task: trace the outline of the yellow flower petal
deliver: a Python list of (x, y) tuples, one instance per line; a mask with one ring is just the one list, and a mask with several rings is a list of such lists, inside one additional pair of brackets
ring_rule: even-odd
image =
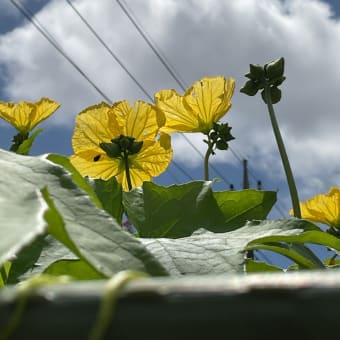
[(163, 90), (156, 93), (155, 98), (156, 106), (165, 113), (166, 119), (166, 124), (161, 130), (166, 133), (179, 132), (197, 132), (208, 133), (212, 128), (214, 123), (223, 117), (231, 107), (230, 101), (234, 91), (235, 81), (233, 78), (226, 79), (221, 76), (210, 78), (203, 78), (199, 81), (195, 82), (192, 87), (187, 90), (183, 96), (179, 95), (175, 90)]
[(301, 213), (302, 218), (321, 223), (326, 224), (330, 226), (340, 228), (340, 189), (333, 186), (327, 194), (321, 194), (317, 195), (309, 200), (300, 203)]
[(235, 81), (231, 78), (227, 81), (223, 76), (212, 78), (204, 78), (193, 85), (184, 96), (184, 102), (190, 107), (192, 111), (198, 113), (198, 130), (204, 133), (208, 133), (212, 129), (213, 123), (217, 121), (224, 116), (231, 106), (230, 98), (233, 94)]
[(174, 90), (161, 90), (155, 94), (155, 101), (158, 108), (163, 111), (166, 117), (166, 122), (165, 126), (160, 129), (165, 133), (180, 132), (191, 132), (198, 127), (198, 119), (197, 115), (188, 108), (185, 107), (183, 101), (183, 97)]
[(160, 127), (164, 125), (165, 121), (165, 117), (162, 111), (159, 110), (156, 106), (146, 103), (142, 101), (136, 101), (132, 107), (130, 106), (128, 101), (122, 101), (113, 105), (112, 110), (117, 118), (118, 123), (123, 127), (123, 135), (133, 137), (138, 141), (142, 141), (145, 139), (154, 139), (158, 133)]
[(173, 152), (171, 148), (164, 148), (160, 141), (145, 141), (142, 150), (138, 154), (131, 156), (131, 168), (141, 169), (146, 172), (151, 176), (154, 177), (159, 175), (166, 170), (172, 158)]
[(72, 146), (75, 153), (81, 152), (85, 150), (94, 149), (103, 152), (99, 146), (100, 142), (110, 142), (114, 138), (118, 136), (123, 132), (118, 124), (114, 113), (110, 114), (111, 106), (103, 102), (99, 104), (89, 107), (80, 113), (76, 118), (76, 124), (73, 137), (72, 138)]
[(42, 98), (39, 102), (35, 103), (35, 110), (33, 110), (31, 119), (30, 128), (29, 130), (32, 130), (37, 124), (46, 119), (60, 107), (60, 104), (48, 98)]
[(54, 101), (47, 98), (42, 98), (41, 100), (35, 103), (22, 101), (16, 104), (11, 102), (5, 103), (0, 101), (0, 117), (5, 120), (13, 126), (22, 133), (27, 133), (33, 129), (39, 123), (47, 118), (52, 114), (59, 108), (60, 104)]
[(100, 146), (100, 143), (108, 143), (122, 135), (126, 137), (134, 137), (136, 142), (143, 142), (142, 147), (139, 152), (131, 154), (127, 154), (132, 187), (136, 187), (141, 186), (144, 181), (150, 181), (152, 176), (157, 176), (167, 168), (172, 158), (172, 152), (170, 140), (170, 136), (165, 134), (161, 134), (159, 141), (154, 141), (158, 134), (160, 126), (164, 125), (165, 119), (164, 114), (153, 105), (138, 101), (131, 107), (127, 101), (114, 103), (112, 107), (105, 103), (92, 106), (86, 109), (79, 114), (76, 119), (76, 124), (72, 142), (73, 149), (75, 154), (70, 158), (71, 162), (83, 176), (88, 176), (92, 178), (97, 178), (108, 179), (113, 176), (117, 176), (117, 180), (121, 182), (124, 190), (129, 190), (126, 175), (123, 153), (122, 154), (111, 158), (106, 153)]
[[(151, 181), (152, 177), (158, 176), (159, 175), (166, 170), (169, 165), (172, 158), (173, 152), (171, 148), (163, 148), (161, 141), (157, 141), (145, 140), (143, 146), (142, 150), (137, 154), (133, 155), (129, 158), (129, 165), (131, 181), (132, 187), (140, 187), (144, 181)], [(125, 170), (117, 176), (117, 180), (122, 183), (123, 190), (128, 191), (128, 187)], [(164, 144), (168, 143), (168, 139), (164, 134), (163, 139), (163, 143), (165, 139), (167, 140)]]
[(117, 175), (124, 170), (123, 164), (120, 159), (110, 159), (102, 150), (102, 153), (96, 152), (96, 150), (87, 150), (71, 156), (70, 160), (73, 165), (79, 172), (83, 176), (87, 176), (91, 178), (99, 178), (105, 180)]

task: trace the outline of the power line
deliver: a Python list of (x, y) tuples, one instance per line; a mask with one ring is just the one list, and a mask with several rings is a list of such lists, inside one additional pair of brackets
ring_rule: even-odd
[(161, 52), (160, 50), (154, 41), (152, 41), (150, 37), (148, 37), (141, 27), (140, 24), (137, 23), (137, 19), (131, 13), (132, 11), (128, 7), (125, 1), (123, 0), (116, 0), (118, 4), (130, 21), (142, 36), (148, 45), (156, 55), (160, 61), (167, 70), (175, 80), (183, 91), (185, 91), (186, 87), (186, 86), (182, 80), (181, 80), (179, 75), (177, 74), (172, 66), (165, 56)]
[[(186, 87), (176, 74), (173, 68), (168, 61), (160, 51), (156, 44), (149, 38), (147, 36), (144, 32), (143, 28), (139, 25), (134, 17), (130, 14), (130, 10), (128, 8), (123, 0), (116, 0), (118, 4), (121, 8), (125, 14), (143, 38), (145, 41), (155, 54), (159, 60), (166, 69), (177, 83), (184, 92)], [(184, 138), (189, 145), (195, 150), (197, 154), (199, 154), (202, 159), (204, 159), (204, 155), (202, 153), (191, 141), (185, 134), (181, 134), (182, 138)], [(232, 183), (225, 178), (225, 177), (214, 165), (210, 164), (211, 169), (215, 171), (215, 172), (223, 181), (229, 185)], [(68, 2), (70, 0), (65, 0)], [(122, 3), (124, 2), (124, 6)]]
[[(174, 67), (170, 63), (161, 51), (155, 42), (149, 37), (147, 35), (141, 25), (137, 21), (136, 16), (132, 14), (132, 10), (129, 8), (124, 0), (115, 0), (128, 18), (132, 24), (137, 30), (151, 49), (155, 54), (159, 60), (166, 69), (177, 83), (182, 90), (185, 91), (185, 87), (184, 82), (180, 80)], [(203, 159), (205, 157), (202, 153), (192, 142), (185, 134), (180, 134), (186, 141)], [(217, 168), (210, 164), (210, 167), (214, 170), (216, 174), (220, 177), (229, 185), (232, 185)], [(245, 157), (241, 158), (234, 149), (229, 146), (229, 149), (236, 159), (238, 159), (242, 165)], [(259, 181), (258, 180), (251, 169), (249, 169), (249, 173), (255, 181)], [(284, 218), (284, 215), (276, 204), (275, 207)]]
[(13, 5), (21, 12), (23, 16), (27, 18), (36, 28), (49, 42), (55, 49), (57, 49), (60, 54), (75, 68), (97, 92), (108, 102), (112, 102), (108, 96), (102, 91), (99, 88), (79, 66), (75, 63), (71, 57), (69, 57), (59, 44), (56, 41), (47, 31), (42, 25), (37, 23), (33, 17), (34, 15), (21, 4), (17, 4), (15, 0), (10, 0)]
[(146, 96), (150, 101), (153, 101), (153, 99), (146, 90), (138, 81), (122, 62), (113, 51), (109, 47), (105, 42), (97, 33), (84, 17), (81, 14), (72, 3), (70, 0), (65, 0), (68, 4), (92, 33), (99, 41), (102, 45), (129, 76)]
[[(151, 102), (153, 99), (146, 90), (138, 81), (128, 69), (124, 64), (117, 56), (108, 46), (105, 42), (87, 21), (76, 8), (69, 0), (65, 0), (81, 20), (88, 28), (91, 32), (99, 41), (114, 59), (123, 69), (128, 75), (148, 98)], [(181, 167), (173, 160), (172, 161), (177, 168), (178, 169), (186, 176), (191, 180), (194, 180), (192, 176)]]
[[(87, 76), (85, 72), (81, 70), (79, 66), (75, 63), (71, 57), (69, 57), (62, 47), (52, 35), (48, 31), (45, 27), (34, 18), (34, 14), (29, 10), (22, 5), (15, 2), (15, 0), (10, 0), (13, 5), (25, 16), (54, 48), (74, 67), (96, 90), (107, 102), (111, 103), (112, 101), (104, 92), (100, 90), (98, 86)], [(178, 166), (178, 167), (189, 179), (193, 180), (193, 178), (185, 171)], [(169, 174), (172, 177), (174, 177), (170, 171)]]

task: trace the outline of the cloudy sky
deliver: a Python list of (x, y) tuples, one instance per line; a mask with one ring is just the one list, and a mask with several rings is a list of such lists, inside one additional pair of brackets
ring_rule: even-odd
[[(237, 190), (242, 186), (242, 159), (247, 158), (249, 165), (251, 186), (256, 186), (256, 180), (261, 180), (265, 189), (278, 191), (278, 203), (273, 212), (274, 218), (286, 215), (291, 206), (284, 175), (266, 108), (259, 96), (249, 97), (238, 92), (245, 81), (244, 74), (248, 72), (249, 63), (262, 64), (283, 56), (286, 62), (286, 82), (282, 85), (283, 99), (275, 108), (296, 180), (301, 200), (340, 184), (340, 153), (339, 149), (340, 105), (340, 10), (338, 1), (300, 0), (119, 0), (142, 30), (166, 59), (185, 87), (205, 76), (223, 75), (236, 78), (236, 89), (232, 100), (233, 106), (224, 119), (232, 126), (232, 132), (236, 139), (230, 143), (232, 151), (218, 152), (213, 161), (212, 177), (223, 177), (218, 189), (227, 188), (232, 182)], [(125, 69), (110, 54), (80, 19), (66, 0), (15, 0), (35, 14), (35, 18), (47, 31), (49, 35), (105, 95), (113, 102), (125, 99), (132, 101), (140, 99), (149, 101), (159, 89), (174, 88), (183, 93), (181, 87), (162, 64), (117, 2), (112, 0), (72, 0), (72, 3), (111, 50)], [(71, 65), (13, 5), (10, 0), (0, 0), (0, 101), (38, 100), (45, 95), (61, 103), (61, 108), (43, 124), (44, 133), (38, 136), (33, 154), (52, 152), (68, 155), (72, 153), (71, 139), (75, 115), (88, 106), (106, 99)], [(202, 179), (202, 157), (182, 136), (174, 136), (173, 141), (176, 165), (172, 165), (167, 173), (155, 180), (164, 185), (187, 182), (191, 178)], [(4, 123), (0, 123), (0, 147), (7, 149), (14, 131)], [(186, 135), (199, 150), (204, 151), (201, 135)], [(141, 89), (129, 74), (141, 85)]]

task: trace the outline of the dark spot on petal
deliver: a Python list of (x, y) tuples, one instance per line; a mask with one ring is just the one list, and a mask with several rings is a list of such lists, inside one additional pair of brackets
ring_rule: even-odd
[(101, 156), (102, 155), (96, 155), (93, 159), (94, 162), (100, 161), (99, 160)]

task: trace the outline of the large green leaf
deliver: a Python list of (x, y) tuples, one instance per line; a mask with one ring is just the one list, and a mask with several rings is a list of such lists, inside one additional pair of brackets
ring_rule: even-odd
[(97, 196), (101, 202), (104, 209), (112, 216), (116, 219), (119, 224), (122, 224), (122, 217), (124, 212), (124, 208), (122, 204), (122, 187), (120, 183), (119, 184), (114, 176), (110, 179), (105, 181), (101, 179), (90, 180), (90, 182)]
[(246, 264), (246, 272), (248, 273), (267, 272), (281, 272), (284, 270), (283, 269), (277, 266), (272, 265), (264, 262), (252, 260), (253, 259), (247, 259)]
[(266, 192), (251, 190), (236, 192), (227, 191), (213, 193), (210, 182), (196, 181), (180, 185), (165, 187), (149, 182), (144, 183), (142, 189), (137, 189), (123, 194), (123, 203), (129, 219), (135, 225), (141, 237), (166, 237), (177, 238), (191, 235), (194, 231), (202, 227), (215, 232), (225, 232), (243, 226), (249, 219), (262, 219), (266, 217), (276, 198), (276, 194), (272, 192)]
[(72, 164), (68, 158), (62, 155), (56, 154), (48, 154), (47, 159), (54, 163), (62, 166), (63, 167), (72, 174), (72, 179), (81, 189), (85, 191), (88, 195), (99, 208), (103, 208), (101, 201), (98, 198), (93, 189), (86, 179), (82, 176)]
[[(216, 201), (212, 198), (211, 183), (209, 182), (197, 181), (199, 182), (192, 182), (182, 185), (175, 185), (167, 187), (160, 186), (151, 182), (144, 182), (142, 190), (140, 189), (124, 193), (123, 197), (124, 206), (129, 219), (137, 229), (141, 237), (166, 237), (177, 238), (191, 235), (196, 230), (203, 227), (208, 229), (210, 225), (221, 225), (223, 222), (223, 217), (217, 206)], [(209, 217), (212, 219), (210, 222)]]
[(73, 279), (82, 280), (93, 280), (104, 279), (105, 276), (98, 272), (85, 261), (81, 260), (70, 260), (65, 259), (56, 261), (44, 270), (44, 273), (47, 274), (56, 276), (67, 275), (72, 276)]
[[(44, 219), (44, 213), (47, 211), (48, 207), (42, 196), (39, 188), (31, 185), (29, 181), (21, 180), (23, 178), (14, 176), (10, 179), (12, 174), (16, 172), (19, 166), (14, 162), (8, 162), (1, 157), (0, 160), (0, 168), (1, 172), (0, 181), (0, 268), (4, 262), (12, 257), (27, 245), (40, 235), (46, 231), (47, 225)], [(28, 173), (33, 171), (30, 169), (26, 169)], [(18, 157), (26, 158), (23, 155)], [(11, 155), (9, 152), (5, 154)]]
[(291, 226), (295, 226), (299, 228), (303, 228), (304, 232), (284, 235), (275, 234), (263, 237), (259, 235), (257, 239), (251, 241), (246, 249), (250, 250), (263, 249), (277, 252), (288, 257), (304, 268), (320, 268), (324, 267), (323, 263), (320, 260), (310, 249), (304, 246), (304, 245), (309, 243), (321, 245), (338, 250), (340, 250), (340, 240), (334, 236), (323, 231), (314, 224), (305, 220), (299, 219), (284, 219), (286, 220), (270, 221), (262, 221), (260, 225), (264, 227), (272, 226), (273, 224), (280, 228), (286, 228)]
[(47, 235), (41, 235), (32, 242), (26, 246), (17, 253), (15, 258), (12, 263), (8, 277), (8, 281), (7, 282), (12, 284), (16, 283), (21, 280), (21, 276), (22, 276), (27, 272), (31, 272), (33, 271), (42, 251), (48, 244), (46, 240)]
[(307, 244), (309, 243), (321, 245), (340, 251), (340, 239), (324, 231), (319, 228), (314, 224), (308, 221), (301, 219), (297, 219), (293, 218), (291, 219), (286, 219), (275, 221), (262, 221), (260, 225), (269, 225), (269, 226), (273, 223), (278, 226), (283, 227), (291, 225), (302, 226), (305, 231), (304, 233), (289, 235), (280, 236), (274, 235), (262, 237), (258, 237), (257, 239), (252, 241), (250, 244), (255, 246), (259, 244), (265, 244), (273, 242), (283, 242), (290, 243)]
[[(47, 160), (46, 156), (34, 157), (19, 155), (0, 150), (0, 167), (2, 171), (0, 190), (0, 198), (3, 203), (0, 207), (1, 224), (0, 235), (0, 255), (3, 262), (8, 256), (19, 251), (21, 247), (35, 239), (39, 233), (45, 231), (46, 222), (43, 217), (48, 221), (49, 232), (57, 239), (68, 246), (80, 259), (86, 261), (96, 270), (106, 276), (110, 276), (119, 271), (127, 268), (136, 270), (145, 271), (153, 275), (163, 275), (167, 273), (156, 259), (150, 254), (140, 241), (122, 230), (120, 226), (105, 211), (101, 210), (93, 203), (92, 199), (73, 182), (71, 174), (62, 167)], [(43, 191), (43, 197), (39, 191)]]
[(232, 228), (243, 226), (248, 220), (264, 220), (267, 216), (276, 201), (276, 192), (272, 191), (260, 191), (252, 189), (246, 189), (248, 190), (236, 191), (230, 191), (214, 192), (214, 197), (224, 217), (224, 224)]
[(154, 256), (155, 255), (171, 275), (197, 274), (221, 274), (229, 272), (241, 272), (245, 270), (245, 247), (252, 242), (257, 245), (257, 238), (276, 237), (276, 238), (293, 237), (296, 235), (302, 235), (306, 230), (310, 230), (315, 226), (308, 222), (300, 220), (279, 220), (268, 223), (261, 222), (255, 223), (248, 222), (245, 226), (229, 232), (223, 233), (215, 233), (201, 229), (197, 231), (191, 236), (177, 239), (156, 238), (140, 239)]
[[(23, 281), (36, 275), (41, 274), (53, 263), (59, 260), (77, 260), (78, 258), (70, 249), (50, 235), (46, 235), (43, 239), (39, 238), (33, 243), (18, 254), (18, 259), (13, 264), (14, 270), (11, 270), (10, 275), (11, 283), (14, 283), (19, 277), (19, 281)], [(37, 256), (31, 256), (33, 252)], [(73, 275), (73, 273), (66, 273), (69, 275)]]

